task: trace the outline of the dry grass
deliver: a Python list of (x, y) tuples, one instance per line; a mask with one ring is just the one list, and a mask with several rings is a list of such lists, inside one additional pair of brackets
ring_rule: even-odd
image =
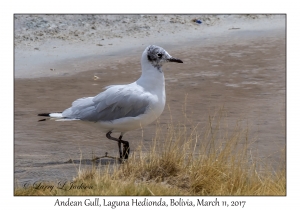
[[(70, 188), (70, 183), (63, 189), (59, 189), (55, 187), (51, 190), (34, 189), (34, 187), (30, 187), (26, 189), (20, 188), (15, 189), (15, 195), (147, 195), (250, 195), (286, 195), (286, 181), (285, 162), (279, 163), (276, 169), (271, 168), (270, 164), (262, 162), (253, 156), (252, 151), (249, 145), (252, 143), (248, 138), (248, 130), (243, 128), (237, 123), (233, 132), (229, 133), (224, 120), (223, 112), (221, 109), (215, 116), (209, 117), (207, 125), (201, 132), (197, 126), (190, 128), (185, 125), (192, 123), (187, 121), (182, 124), (175, 125), (171, 122), (166, 128), (157, 127), (156, 136), (153, 140), (149, 153), (141, 150), (135, 151), (125, 163), (119, 165), (107, 166), (104, 170), (103, 168), (93, 167), (89, 170), (80, 170), (76, 179), (74, 180), (73, 185), (89, 186), (93, 189), (77, 189), (65, 190)], [(283, 151), (282, 160), (284, 160), (285, 155)]]

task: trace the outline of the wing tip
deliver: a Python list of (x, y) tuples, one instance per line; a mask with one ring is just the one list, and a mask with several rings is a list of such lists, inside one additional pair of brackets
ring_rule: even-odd
[(39, 113), (38, 116), (45, 116), (49, 117), (51, 113)]

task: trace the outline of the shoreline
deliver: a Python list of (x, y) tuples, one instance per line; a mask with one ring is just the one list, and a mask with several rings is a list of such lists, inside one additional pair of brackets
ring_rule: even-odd
[[(238, 39), (257, 36), (257, 34), (272, 33), (272, 30), (279, 30), (285, 27), (285, 22), (284, 15), (265, 16), (258, 18), (244, 18), (238, 15), (229, 16), (207, 15), (202, 15), (205, 20), (201, 24), (193, 23), (190, 19), (197, 17), (196, 15), (183, 16), (182, 20), (175, 15), (161, 15), (162, 17), (173, 20), (177, 17), (176, 21), (168, 23), (165, 19), (161, 25), (151, 27), (151, 31), (156, 29), (160, 31), (162, 26), (167, 26), (165, 31), (150, 34), (146, 31), (131, 31), (122, 37), (108, 37), (103, 40), (104, 35), (100, 35), (91, 39), (83, 35), (82, 41), (74, 41), (72, 36), (64, 40), (45, 38), (46, 40), (34, 41), (29, 45), (24, 45), (25, 41), (16, 44), (15, 49), (15, 78), (32, 78), (64, 76), (72, 75), (81, 72), (106, 68), (111, 62), (131, 58), (140, 57), (141, 52), (150, 44), (156, 44), (175, 52), (185, 47), (185, 49), (196, 46), (212, 46), (224, 43), (232, 43), (242, 41)], [(141, 16), (153, 24), (153, 17), (158, 15)], [(114, 28), (116, 23), (112, 21), (108, 28)], [(129, 25), (133, 27), (134, 22)], [(76, 27), (76, 31), (80, 30)]]

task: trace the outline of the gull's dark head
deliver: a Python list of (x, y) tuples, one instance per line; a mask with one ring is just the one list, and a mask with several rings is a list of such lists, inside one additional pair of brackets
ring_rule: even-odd
[(158, 46), (153, 45), (149, 45), (145, 50), (143, 54), (143, 57), (147, 57), (143, 59), (145, 59), (155, 67), (159, 70), (161, 71), (161, 67), (164, 63), (169, 62), (184, 63), (179, 59), (175, 58), (168, 54), (168, 52), (162, 48)]

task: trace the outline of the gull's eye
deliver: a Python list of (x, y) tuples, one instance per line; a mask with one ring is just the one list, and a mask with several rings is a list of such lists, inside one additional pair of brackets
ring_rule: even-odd
[(162, 54), (160, 53), (157, 54), (158, 58), (162, 58)]

